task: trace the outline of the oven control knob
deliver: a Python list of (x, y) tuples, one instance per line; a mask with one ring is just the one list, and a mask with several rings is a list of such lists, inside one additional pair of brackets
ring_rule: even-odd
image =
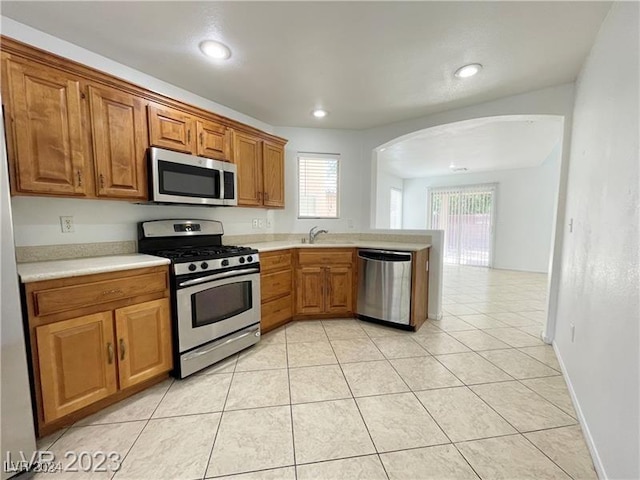
[(247, 260), (249, 263), (253, 262), (253, 258), (252, 256), (248, 256), (247, 259)]
[(188, 267), (189, 270), (191, 271), (195, 271), (197, 268), (198, 267), (194, 264), (190, 264)]
[(238, 261), (242, 264), (245, 263), (245, 259), (244, 257), (240, 257)]
[(200, 266), (201, 266), (202, 269), (207, 269), (209, 265), (207, 264), (209, 263), (203, 262), (202, 262)]
[(229, 260), (225, 259), (223, 260), (222, 260), (221, 264), (224, 268), (225, 267), (229, 265)]

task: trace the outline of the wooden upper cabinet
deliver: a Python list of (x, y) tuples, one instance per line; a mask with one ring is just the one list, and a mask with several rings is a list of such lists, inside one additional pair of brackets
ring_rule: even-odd
[(83, 134), (81, 99), (81, 87), (78, 79), (59, 70), (6, 58), (5, 63), (6, 76), (4, 80), (8, 121), (9, 155), (12, 160), (12, 185), (16, 193), (34, 193), (82, 196), (91, 191), (86, 144)]
[(337, 314), (353, 312), (353, 269), (350, 267), (340, 267), (332, 266), (327, 268), (326, 278), (327, 288), (325, 311), (327, 313)]
[(148, 112), (149, 137), (151, 145), (187, 153), (194, 153), (197, 151), (196, 146), (196, 121), (194, 117), (181, 111), (167, 107), (156, 105), (148, 105)]
[(231, 161), (231, 130), (224, 126), (213, 122), (198, 119), (196, 123), (197, 133), (197, 155), (209, 158), (227, 161)]
[(172, 359), (171, 331), (169, 299), (160, 299), (115, 310), (119, 377), (120, 388), (126, 388), (171, 370), (173, 364)]
[(251, 206), (262, 206), (262, 153), (261, 141), (259, 138), (239, 132), (234, 132), (234, 145), (233, 149), (234, 157), (234, 162), (237, 166), (238, 194), (238, 205)]
[(130, 94), (106, 87), (88, 86), (96, 175), (97, 196), (142, 199), (146, 197), (147, 188), (146, 165), (147, 131), (144, 103), (143, 99)]
[(36, 328), (39, 369), (45, 421), (49, 422), (109, 396), (117, 391), (116, 364), (112, 312), (105, 312), (44, 325)]
[(263, 145), (263, 205), (270, 207), (284, 207), (284, 149), (282, 145), (275, 144), (264, 140)]

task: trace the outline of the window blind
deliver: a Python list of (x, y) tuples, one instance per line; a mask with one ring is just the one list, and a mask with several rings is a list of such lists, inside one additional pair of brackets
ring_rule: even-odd
[(390, 229), (402, 229), (402, 190), (395, 188), (390, 188)]
[(298, 153), (298, 218), (338, 218), (339, 208), (339, 155), (329, 154), (318, 154)]
[(428, 222), (431, 229), (440, 229), (445, 231), (444, 262), (453, 264), (483, 266), (491, 266), (496, 184), (483, 184), (481, 185), (455, 186), (429, 189), (429, 197)]

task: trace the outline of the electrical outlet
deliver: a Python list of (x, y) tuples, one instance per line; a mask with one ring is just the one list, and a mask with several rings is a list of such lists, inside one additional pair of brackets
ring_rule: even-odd
[(253, 229), (257, 229), (259, 225), (259, 223), (258, 219), (253, 219), (252, 222), (252, 227)]
[(573, 231), (573, 226), (574, 222), (573, 218), (571, 218), (569, 224), (569, 233), (572, 233)]
[(572, 344), (574, 342), (575, 338), (575, 326), (574, 324), (570, 324), (571, 340)]
[(261, 218), (260, 220), (259, 218), (259, 228), (261, 229), (265, 228), (265, 219)]
[(273, 224), (271, 219), (269, 217), (266, 222), (267, 229), (268, 228), (272, 228)]
[(72, 216), (59, 216), (60, 220), (61, 228), (62, 233), (72, 233), (75, 231), (74, 222), (74, 217)]

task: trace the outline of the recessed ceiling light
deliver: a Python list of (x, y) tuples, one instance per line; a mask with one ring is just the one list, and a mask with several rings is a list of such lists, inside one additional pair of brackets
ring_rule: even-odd
[(483, 67), (481, 64), (475, 63), (473, 64), (469, 64), (461, 67), (453, 74), (459, 78), (467, 78), (476, 75)]
[(317, 118), (323, 118), (329, 113), (325, 110), (321, 109), (316, 109), (312, 111), (312, 115)]
[(207, 56), (216, 59), (220, 60), (224, 60), (230, 58), (231, 54), (231, 50), (225, 45), (219, 42), (211, 40), (206, 40), (201, 42), (199, 46), (202, 52)]

